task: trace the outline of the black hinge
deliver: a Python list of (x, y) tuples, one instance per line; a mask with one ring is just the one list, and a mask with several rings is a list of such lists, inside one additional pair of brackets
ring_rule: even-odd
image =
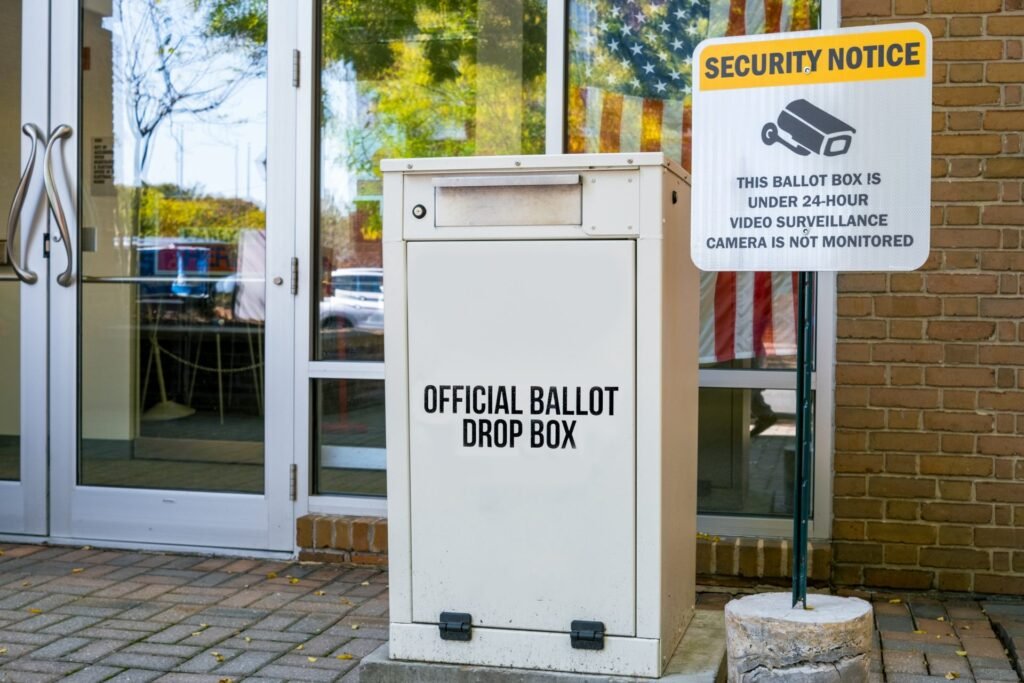
[(440, 616), (439, 623), (440, 637), (444, 640), (470, 641), (472, 633), (472, 618), (469, 613), (442, 612)]
[(51, 246), (49, 233), (43, 233), (43, 258), (50, 258), (50, 246)]
[(575, 620), (571, 622), (570, 637), (571, 635), (571, 645), (574, 649), (597, 650), (603, 650), (604, 646), (605, 629), (604, 622)]

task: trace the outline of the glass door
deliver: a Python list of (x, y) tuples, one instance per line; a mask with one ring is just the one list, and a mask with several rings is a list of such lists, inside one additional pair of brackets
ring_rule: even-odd
[(0, 117), (0, 197), (10, 211), (5, 223), (0, 228), (0, 533), (41, 535), (47, 532), (46, 387), (46, 288), (47, 262), (43, 255), (46, 220), (42, 167), (47, 119), (47, 3), (24, 0), (0, 0)]
[[(263, 22), (263, 31), (240, 31), (238, 4), (209, 0), (52, 0), (49, 157), (53, 170), (49, 289), (50, 535), (56, 538), (255, 549), (291, 549), (293, 519), (289, 490), (291, 463), (291, 387), (275, 368), (289, 363), (293, 301), (289, 286), (293, 241), (290, 226), (275, 224), (277, 195), (269, 129), (287, 129), (292, 90), (286, 75), (277, 81), (268, 63), (291, 57), (289, 3), (249, 1), (244, 9)], [(282, 30), (268, 38), (269, 10)]]

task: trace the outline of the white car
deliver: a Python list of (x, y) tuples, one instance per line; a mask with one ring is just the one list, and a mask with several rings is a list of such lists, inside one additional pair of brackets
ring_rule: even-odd
[(383, 268), (345, 268), (331, 271), (331, 295), (322, 299), (319, 313), (321, 330), (357, 329), (371, 331), (382, 331), (384, 323), (383, 316)]

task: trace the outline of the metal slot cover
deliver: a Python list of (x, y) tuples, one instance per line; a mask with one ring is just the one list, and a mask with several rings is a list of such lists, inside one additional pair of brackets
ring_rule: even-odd
[(548, 174), (550, 175), (441, 177), (434, 179), (435, 227), (545, 226), (582, 225), (582, 187), (579, 174)]

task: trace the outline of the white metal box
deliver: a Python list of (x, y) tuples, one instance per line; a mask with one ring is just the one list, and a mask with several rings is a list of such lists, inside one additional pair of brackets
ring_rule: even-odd
[(689, 179), (683, 170), (660, 154), (633, 154), (384, 160), (385, 341), (390, 589), (390, 657), (400, 659), (654, 677), (660, 675), (692, 615), (694, 601), (697, 416), (698, 276), (689, 256)]

